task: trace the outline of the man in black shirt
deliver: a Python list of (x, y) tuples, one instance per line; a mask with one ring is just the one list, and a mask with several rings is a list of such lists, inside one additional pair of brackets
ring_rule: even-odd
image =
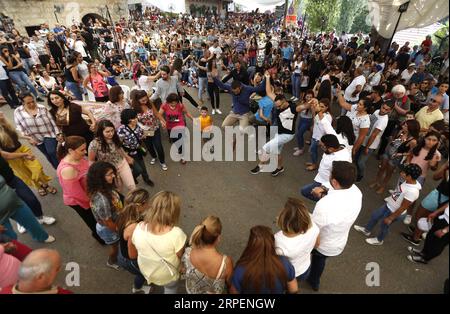
[(232, 77), (234, 81), (238, 81), (246, 85), (250, 84), (249, 83), (249, 76), (246, 68), (242, 66), (241, 62), (237, 60), (236, 59), (234, 65), (235, 67), (228, 75), (223, 78), (222, 82), (225, 83)]

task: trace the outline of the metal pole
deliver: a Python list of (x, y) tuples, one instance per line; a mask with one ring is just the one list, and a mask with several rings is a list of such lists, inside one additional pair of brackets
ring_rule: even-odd
[(54, 12), (55, 18), (58, 24), (59, 24), (59, 21), (55, 10)]
[(398, 12), (400, 12), (398, 19), (396, 24), (392, 35), (389, 41), (389, 43), (387, 47), (385, 57), (387, 56), (391, 45), (396, 32), (400, 21), (403, 13), (407, 11), (410, 1), (408, 1), (404, 3), (399, 7)]
[(115, 36), (115, 48), (119, 50), (120, 48), (118, 40), (118, 36), (116, 32), (114, 24), (111, 16), (110, 13), (108, 6), (106, 4), (106, 13), (109, 18), (112, 27), (113, 33), (112, 31), (114, 38)]

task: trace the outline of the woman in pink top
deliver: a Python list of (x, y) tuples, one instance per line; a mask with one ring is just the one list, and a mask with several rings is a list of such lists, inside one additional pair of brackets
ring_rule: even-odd
[[(84, 87), (89, 90), (93, 93), (97, 102), (107, 102), (109, 99), (109, 93), (107, 85), (103, 78), (111, 75), (106, 69), (102, 67), (99, 71), (98, 66), (93, 63), (88, 65), (89, 75), (84, 79), (83, 84)], [(88, 85), (90, 82), (90, 86)]]
[[(193, 118), (186, 109), (184, 105), (180, 101), (179, 95), (172, 93), (167, 96), (166, 102), (160, 107), (159, 113), (165, 115), (166, 126), (169, 134), (169, 142), (174, 143), (181, 139), (184, 135), (185, 122), (184, 115), (185, 115), (192, 120)], [(183, 165), (187, 162), (182, 158), (183, 150), (183, 144), (178, 145), (178, 152), (181, 158), (180, 161)], [(175, 138), (170, 136), (171, 132), (173, 128), (178, 128)]]
[(58, 147), (58, 157), (60, 161), (57, 171), (58, 178), (63, 191), (63, 196), (64, 204), (69, 206), (74, 209), (90, 229), (94, 238), (101, 244), (104, 245), (104, 241), (97, 235), (96, 228), (96, 221), (91, 210), (88, 196), (86, 190), (86, 178), (89, 167), (89, 163), (85, 157), (87, 150), (85, 138), (78, 136), (70, 136), (66, 138), (64, 143)]
[(0, 245), (0, 289), (12, 285), (16, 283), (18, 279), (18, 272), (21, 262), (15, 257), (5, 252), (10, 248), (1, 244)]

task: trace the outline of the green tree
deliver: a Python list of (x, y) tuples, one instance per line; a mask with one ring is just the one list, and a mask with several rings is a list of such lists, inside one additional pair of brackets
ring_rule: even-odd
[(367, 8), (367, 0), (342, 0), (339, 17), (336, 28), (338, 32), (346, 31), (344, 32), (348, 33), (351, 31), (353, 24), (355, 20), (359, 15), (364, 8)]
[(356, 15), (349, 31), (350, 33), (354, 34), (360, 31), (365, 34), (369, 34), (371, 31), (371, 25), (366, 24), (366, 19), (369, 13), (367, 7), (363, 7)]
[(341, 4), (342, 0), (308, 0), (305, 7), (306, 11), (308, 27), (314, 32), (323, 31), (330, 31), (336, 27), (339, 16)]

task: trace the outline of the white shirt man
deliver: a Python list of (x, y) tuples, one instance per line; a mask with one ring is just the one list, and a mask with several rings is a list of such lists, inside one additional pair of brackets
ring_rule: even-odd
[[(366, 83), (366, 80), (361, 70), (351, 83), (346, 89), (344, 95), (345, 100), (351, 104), (355, 104), (359, 99), (359, 95), (363, 88)], [(359, 71), (359, 69), (358, 69), (354, 71)]]
[(370, 117), (371, 127), (368, 135), (365, 140), (364, 145), (365, 147), (368, 143), (368, 141), (371, 136), (375, 130), (379, 130), (378, 134), (368, 148), (374, 150), (378, 149), (378, 148), (380, 144), (382, 135), (387, 126), (388, 122), (388, 115), (380, 115), (380, 110), (376, 110)]

